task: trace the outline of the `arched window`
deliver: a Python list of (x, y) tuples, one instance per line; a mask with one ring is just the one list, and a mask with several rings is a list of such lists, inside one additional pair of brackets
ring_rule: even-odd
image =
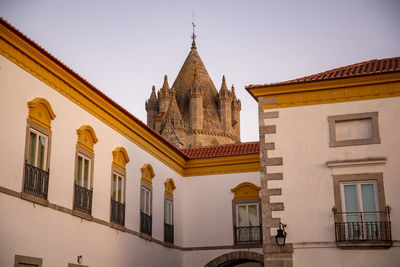
[(126, 175), (126, 165), (130, 160), (126, 151), (123, 147), (118, 147), (112, 151), (113, 158), (112, 167), (112, 175), (111, 182), (112, 180), (111, 191), (111, 214), (110, 221), (119, 225), (124, 226), (125, 222), (125, 209)]
[(155, 175), (152, 166), (149, 164), (144, 164), (141, 169), (142, 176), (141, 181), (141, 185), (140, 196), (141, 194), (140, 203), (141, 210), (140, 219), (140, 232), (147, 235), (152, 236), (152, 180)]
[(51, 121), (56, 117), (48, 101), (42, 98), (36, 98), (29, 102), (28, 101), (29, 114), (27, 119), (25, 157), (25, 168), (23, 181), (23, 190), (22, 197), (40, 204), (47, 205), (49, 177), (50, 156), (51, 138), (52, 134), (51, 129)]
[(76, 148), (75, 178), (74, 191), (74, 214), (84, 218), (91, 219), (92, 207), (93, 185), (94, 154), (94, 145), (98, 140), (92, 127), (88, 125), (82, 125), (77, 131), (78, 138)]
[(164, 241), (170, 243), (174, 243), (174, 236), (173, 215), (173, 190), (176, 188), (174, 182), (172, 178), (167, 178), (164, 183), (165, 187), (164, 200)]
[(262, 243), (261, 221), (261, 204), (260, 206), (261, 200), (259, 195), (260, 187), (248, 182), (245, 182), (240, 184), (231, 190), (234, 194), (234, 197), (232, 201), (233, 218), (234, 236), (234, 244)]

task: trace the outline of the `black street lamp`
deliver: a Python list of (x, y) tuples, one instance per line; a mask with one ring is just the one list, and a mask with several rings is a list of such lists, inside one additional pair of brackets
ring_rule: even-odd
[(280, 223), (279, 225), (279, 229), (277, 229), (277, 235), (275, 236), (276, 242), (278, 246), (284, 246), (285, 244), (286, 236), (287, 234), (284, 229), (287, 225)]

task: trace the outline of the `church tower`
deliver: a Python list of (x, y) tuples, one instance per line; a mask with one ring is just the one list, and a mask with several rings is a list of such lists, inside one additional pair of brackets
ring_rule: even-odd
[(169, 87), (167, 75), (165, 75), (163, 85), (156, 95), (154, 86), (149, 99), (146, 101), (147, 121), (148, 126), (179, 148), (184, 148), (235, 143), (240, 142), (240, 115), (241, 103), (236, 97), (234, 88), (229, 92), (224, 75), (220, 91), (218, 92), (206, 69), (204, 64), (198, 53), (194, 34), (190, 52), (182, 66), (171, 88)]

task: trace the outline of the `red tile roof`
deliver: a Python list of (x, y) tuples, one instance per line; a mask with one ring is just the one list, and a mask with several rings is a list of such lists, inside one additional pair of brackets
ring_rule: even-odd
[(319, 81), (340, 79), (356, 77), (373, 75), (389, 73), (400, 72), (400, 57), (392, 57), (394, 58), (376, 59), (372, 60), (358, 63), (330, 70), (320, 73), (282, 82), (273, 83), (256, 85), (250, 85), (246, 86), (247, 90), (255, 88), (275, 86), (294, 84), (302, 83)]
[(203, 147), (193, 148), (182, 149), (181, 151), (186, 154), (190, 158), (202, 158), (219, 157), (226, 156), (241, 155), (254, 154), (258, 154), (260, 150), (259, 142), (247, 142), (245, 143), (239, 143), (214, 146)]

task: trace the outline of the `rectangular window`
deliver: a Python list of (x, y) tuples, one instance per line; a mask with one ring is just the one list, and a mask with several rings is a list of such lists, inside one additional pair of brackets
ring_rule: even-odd
[(141, 189), (141, 211), (146, 214), (149, 215), (151, 215), (150, 206), (151, 202), (150, 197), (151, 192), (147, 188), (143, 187)]
[(77, 164), (76, 183), (76, 184), (80, 186), (88, 189), (90, 185), (90, 180), (91, 164), (91, 160), (89, 157), (85, 156), (82, 154), (78, 153)]
[(124, 201), (124, 194), (123, 181), (123, 177), (119, 174), (115, 172), (113, 173), (112, 184), (112, 199), (121, 203), (125, 202)]
[(164, 217), (165, 223), (171, 225), (173, 224), (172, 209), (172, 201), (166, 199), (164, 203)]
[[(385, 206), (385, 202), (382, 173), (366, 173), (364, 174), (352, 174), (334, 175), (334, 184), (335, 206), (334, 210), (335, 226), (335, 233), (336, 241), (338, 246), (369, 247), (377, 247), (379, 246), (388, 247), (392, 244), (391, 235), (390, 208)], [(362, 242), (368, 242), (372, 244), (362, 244)]]
[(143, 184), (142, 183), (141, 190), (141, 194), (140, 192), (141, 198), (141, 204), (140, 202), (141, 208), (141, 214), (140, 220), (141, 218), (140, 225), (140, 232), (150, 236), (152, 235), (152, 223), (151, 198), (151, 186), (149, 186), (150, 188), (149, 188)]
[(31, 128), (29, 132), (29, 137), (28, 156), (27, 160), (28, 164), (41, 169), (46, 169), (47, 146), (47, 142), (48, 138), (44, 135), (37, 131)]
[(125, 218), (125, 182), (125, 177), (120, 172), (114, 171), (112, 173), (112, 182), (111, 205), (111, 222), (124, 226)]
[(259, 212), (260, 214), (260, 206), (259, 202), (254, 203), (250, 201), (239, 201), (235, 203), (235, 201), (233, 202), (234, 214), (234, 240), (235, 244), (261, 243), (262, 241), (261, 226)]
[(169, 199), (169, 197), (166, 197), (164, 201), (164, 241), (168, 243), (174, 243), (174, 235), (173, 216), (173, 203), (172, 199)]
[(42, 267), (43, 261), (41, 258), (32, 257), (28, 256), (15, 255), (15, 265), (13, 266), (22, 267)]

